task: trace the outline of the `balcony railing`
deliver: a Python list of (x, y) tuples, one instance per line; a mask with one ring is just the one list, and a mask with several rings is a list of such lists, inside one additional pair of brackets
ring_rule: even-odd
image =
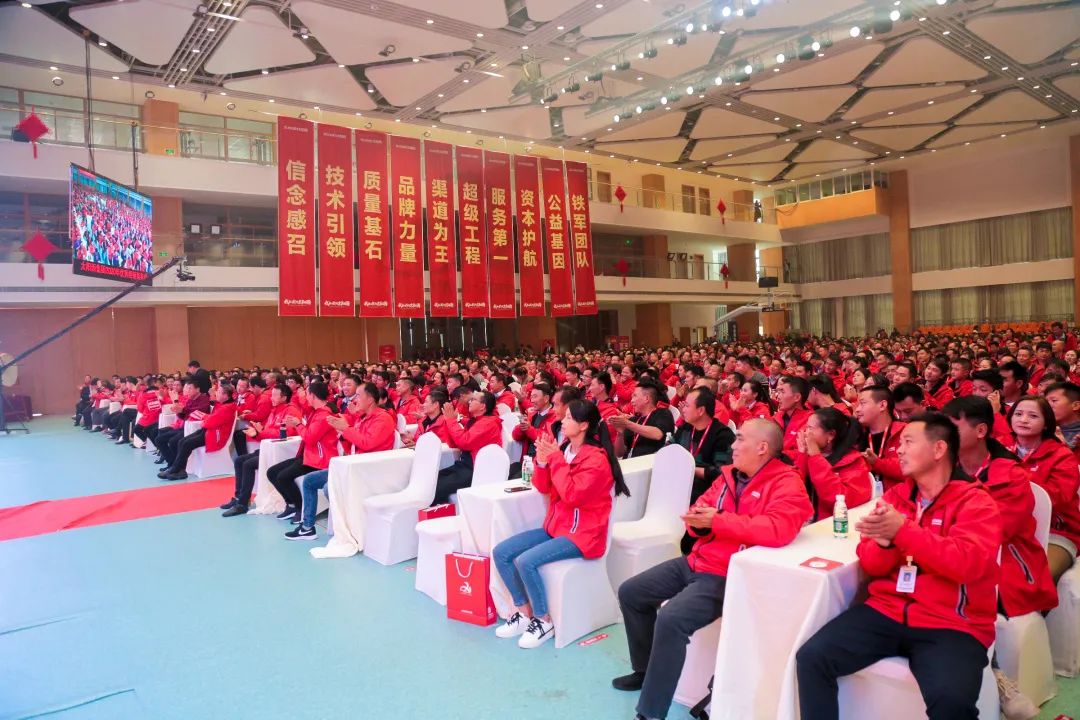
[[(706, 216), (720, 217), (716, 199), (699, 195), (663, 191), (637, 187), (628, 187), (624, 185), (623, 189), (626, 194), (622, 204), (625, 206), (638, 207)], [(727, 220), (776, 224), (775, 209), (761, 205), (729, 202), (725, 200), (726, 210), (723, 217)], [(595, 181), (591, 185), (590, 201), (616, 205), (620, 205), (619, 201), (615, 196), (617, 185)]]
[[(622, 277), (621, 264), (625, 260), (626, 277), (641, 278), (720, 281), (724, 279), (721, 271), (723, 263), (708, 262), (691, 259), (679, 259), (677, 253), (675, 259), (639, 257), (629, 257), (610, 254), (598, 253), (593, 257), (597, 276), (607, 276)], [(733, 282), (737, 281), (756, 282), (759, 277), (779, 277), (782, 282), (786, 282), (779, 267), (759, 266), (754, 277), (736, 277), (730, 274), (728, 279)]]

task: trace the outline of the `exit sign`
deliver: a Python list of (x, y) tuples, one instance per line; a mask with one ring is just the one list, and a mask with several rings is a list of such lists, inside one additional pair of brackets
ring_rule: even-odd
[(164, 258), (169, 256), (168, 252), (162, 251), (161, 250), (158, 254), (159, 257)]

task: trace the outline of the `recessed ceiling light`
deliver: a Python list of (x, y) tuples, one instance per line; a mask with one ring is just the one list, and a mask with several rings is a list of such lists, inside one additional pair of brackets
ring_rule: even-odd
[(563, 60), (568, 62), (572, 59), (568, 56), (564, 56), (563, 59)]
[(639, 76), (635, 79), (638, 81), (642, 81), (643, 79), (643, 77), (641, 76)]
[(426, 22), (426, 24), (430, 25), (434, 24), (435, 21), (432, 19), (427, 19)]
[(1024, 76), (1019, 76), (1017, 79), (1018, 82), (1020, 82), (1024, 80), (1025, 79)]
[(345, 64), (341, 63), (339, 63), (338, 66), (340, 68), (344, 68), (346, 67)]
[(51, 66), (48, 68), (52, 71), (58, 71), (58, 67), (56, 66)]
[(223, 96), (227, 96), (227, 94), (225, 91), (221, 91), (220, 90), (219, 95)]
[(559, 26), (557, 26), (557, 30), (562, 31), (566, 28), (565, 27), (561, 25)]
[(857, 123), (857, 121), (853, 121), (855, 120), (851, 121), (850, 122), (851, 125), (856, 125)]
[(477, 38), (482, 38), (484, 37), (484, 33), (483, 32), (479, 32), (475, 34)]
[(174, 88), (176, 87), (175, 84), (169, 84), (168, 87), (170, 88)]
[(114, 80), (118, 80), (121, 78), (118, 76), (113, 75), (112, 78)]
[(1052, 96), (1051, 94), (1047, 94), (1046, 93), (1045, 98), (1049, 99), (1053, 97)]
[(362, 116), (362, 113), (360, 112), (356, 112), (355, 115), (358, 116)]
[(951, 34), (951, 32), (950, 30), (946, 30), (942, 32), (943, 37), (944, 36), (947, 36)]
[(26, 2), (22, 2), (21, 5), (24, 8), (28, 8), (26, 9), (32, 8), (32, 5), (30, 3)]
[(188, 69), (186, 68), (182, 68), (181, 67), (180, 72), (184, 73), (188, 72)]
[(314, 108), (312, 109), (316, 110), (320, 110), (320, 106), (316, 105), (312, 107)]
[(596, 3), (595, 6), (596, 9), (603, 9), (604, 6), (603, 3)]
[(970, 94), (971, 92), (973, 94), (978, 92), (976, 88), (975, 90), (974, 88), (970, 90)]
[(261, 70), (261, 72), (262, 75), (268, 75), (269, 73), (269, 71), (265, 69)]
[(795, 127), (797, 128), (801, 128), (802, 126), (802, 124), (801, 123), (797, 123)]
[(967, 146), (971, 144), (970, 141), (968, 141), (964, 143), (966, 147)]
[(781, 117), (777, 116), (772, 119), (775, 121), (779, 121)]
[(201, 50), (197, 48), (192, 48), (191, 51), (192, 53), (197, 54), (201, 53)]
[(108, 45), (107, 41), (101, 40), (97, 43), (102, 47), (107, 47)]
[(1039, 85), (1034, 85), (1032, 89), (1036, 89), (1034, 90), (1040, 89), (1041, 86)]
[(415, 109), (418, 111), (422, 110), (422, 108), (421, 106), (417, 106)]
[(935, 101), (934, 100), (930, 100), (926, 103), (929, 105), (933, 105)]
[(1045, 129), (1046, 127), (1046, 125), (1040, 125), (1040, 129)]
[(466, 78), (462, 80), (464, 84), (467, 84), (471, 81), (467, 78)]
[(1002, 138), (1008, 137), (1007, 136), (1007, 134), (1005, 133), (1003, 133), (999, 136)]
[(487, 111), (487, 109), (486, 108), (482, 108), (480, 112), (482, 113), (486, 113)]
[(209, 32), (216, 32), (216, 28), (210, 27), (208, 27), (207, 30)]
[(401, 119), (399, 118), (395, 118), (395, 122), (400, 123), (401, 121)]
[(1008, 71), (1009, 67), (1007, 66), (1003, 66), (1001, 69), (1001, 71)]
[(529, 46), (528, 45), (524, 45), (520, 47), (522, 48), (520, 49), (524, 50), (528, 50), (529, 48)]
[(270, 103), (274, 103), (276, 102), (275, 99), (271, 98), (267, 100)]
[(993, 56), (987, 55), (982, 59), (987, 60), (991, 60)]
[(413, 63), (417, 63), (420, 62), (420, 58), (418, 57), (413, 57), (412, 60)]

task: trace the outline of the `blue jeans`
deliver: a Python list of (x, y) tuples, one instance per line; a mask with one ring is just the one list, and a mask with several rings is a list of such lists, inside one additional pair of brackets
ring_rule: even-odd
[(553, 538), (543, 528), (526, 531), (511, 537), (500, 543), (493, 549), (492, 558), (500, 576), (510, 592), (516, 606), (523, 606), (531, 602), (534, 617), (541, 617), (548, 614), (547, 597), (539, 570), (542, 565), (562, 560), (583, 557), (581, 551), (572, 541), (565, 537)]
[(318, 491), (326, 486), (328, 481), (328, 470), (322, 470), (305, 474), (302, 479), (302, 495), (303, 499), (302, 528), (314, 528), (318, 505)]

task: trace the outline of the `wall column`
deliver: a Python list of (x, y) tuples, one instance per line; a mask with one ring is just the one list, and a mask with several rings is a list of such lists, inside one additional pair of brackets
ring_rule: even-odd
[(636, 322), (633, 344), (638, 345), (645, 345), (654, 347), (670, 344), (673, 338), (671, 319), (671, 303), (640, 303), (635, 306)]
[(729, 278), (732, 281), (756, 282), (757, 278), (756, 273), (755, 252), (756, 246), (752, 243), (727, 245), (727, 262), (730, 273)]
[(141, 107), (141, 118), (143, 130), (143, 142), (145, 150), (148, 154), (179, 156), (179, 103), (153, 99), (147, 99)]
[(168, 259), (161, 257), (162, 263), (157, 262), (157, 256), (159, 252), (167, 252), (170, 258), (178, 253), (183, 244), (182, 199), (174, 197), (152, 196), (152, 217), (153, 247), (155, 258), (155, 264), (161, 264)]
[(911, 332), (914, 323), (910, 239), (909, 191), (907, 170), (892, 171), (889, 176), (889, 215), (890, 223), (891, 277), (893, 300), (893, 319), (896, 329), (903, 333)]
[(670, 277), (670, 262), (668, 258), (668, 239), (666, 235), (648, 235), (643, 237), (644, 274), (646, 277), (665, 278)]
[(646, 174), (642, 176), (642, 191), (641, 204), (645, 207), (653, 209), (665, 209), (672, 210), (676, 208), (668, 207), (666, 197), (666, 189), (664, 176), (660, 174)]
[(749, 190), (737, 190), (733, 192), (733, 207), (729, 209), (734, 220), (753, 222), (753, 204), (754, 200), (753, 191)]
[(1080, 316), (1080, 135), (1070, 137), (1069, 166), (1072, 212), (1072, 232), (1074, 279), (1074, 323)]
[[(192, 359), (190, 346), (188, 308), (180, 305), (155, 305), (153, 309), (154, 329), (154, 355), (157, 372), (169, 373), (186, 369), (188, 361)], [(200, 362), (208, 362), (205, 357)]]

